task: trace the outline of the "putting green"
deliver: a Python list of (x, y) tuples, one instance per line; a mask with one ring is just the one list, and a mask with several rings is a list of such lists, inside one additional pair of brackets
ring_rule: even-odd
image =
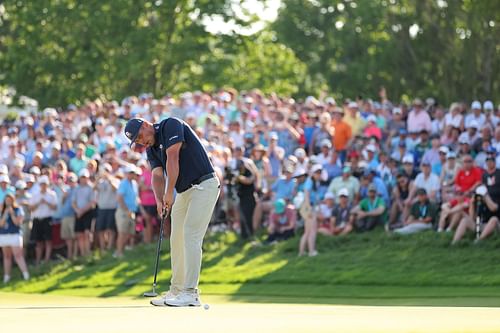
[(14, 293), (0, 293), (0, 327), (2, 332), (12, 332), (19, 331), (88, 333), (89, 332), (159, 332), (166, 331), (179, 333), (186, 332), (274, 332), (294, 333), (299, 332), (500, 332), (500, 308), (446, 307), (409, 307), (322, 305), (262, 304), (229, 302), (226, 297), (204, 296), (202, 301), (210, 303), (210, 309), (196, 308), (162, 308), (149, 306), (149, 299), (137, 299), (120, 297), (108, 298), (96, 298), (18, 294)]

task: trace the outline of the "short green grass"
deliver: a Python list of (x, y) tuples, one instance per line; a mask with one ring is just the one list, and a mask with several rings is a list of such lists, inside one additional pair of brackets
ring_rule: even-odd
[[(429, 232), (408, 236), (388, 235), (379, 229), (371, 233), (350, 235), (336, 238), (319, 237), (318, 242), (319, 257), (297, 257), (298, 237), (272, 246), (256, 245), (239, 241), (234, 233), (212, 234), (206, 237), (204, 245), (204, 260), (200, 286), (203, 293), (229, 295), (234, 299), (244, 301), (392, 305), (433, 305), (500, 306), (500, 241), (497, 237), (476, 245), (469, 239), (454, 247), (449, 246), (451, 235)], [(30, 282), (19, 281), (0, 287), (0, 291), (13, 291), (27, 293), (46, 293), (85, 296), (139, 296), (151, 288), (152, 276), (156, 244), (138, 246), (121, 260), (114, 259), (108, 254), (74, 262), (64, 261), (32, 270), (33, 278)], [(170, 275), (168, 245), (164, 244), (161, 267), (158, 279), (161, 290), (167, 288)]]

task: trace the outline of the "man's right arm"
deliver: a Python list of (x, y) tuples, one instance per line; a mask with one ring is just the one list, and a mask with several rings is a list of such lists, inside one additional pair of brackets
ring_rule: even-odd
[(157, 167), (152, 170), (152, 186), (156, 201), (158, 214), (161, 216), (162, 211), (163, 207), (163, 196), (165, 192), (165, 178), (164, 174), (163, 169), (162, 167)]

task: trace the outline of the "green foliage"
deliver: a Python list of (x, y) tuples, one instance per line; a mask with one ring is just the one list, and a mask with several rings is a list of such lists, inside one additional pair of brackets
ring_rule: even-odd
[(348, 0), (316, 0), (312, 1), (286, 0), (272, 29), (277, 33), (278, 41), (290, 47), (308, 67), (309, 74), (327, 82), (329, 89), (341, 97), (355, 97), (358, 93), (375, 97), (380, 86), (385, 86), (392, 98), (396, 100), (404, 95), (435, 96), (447, 101), (478, 98), (482, 100), (500, 98), (500, 80), (496, 74), (500, 71), (500, 51), (499, 42), (500, 8), (496, 0), (469, 1), (465, 0), (452, 1), (446, 0), (380, 0), (360, 1)]

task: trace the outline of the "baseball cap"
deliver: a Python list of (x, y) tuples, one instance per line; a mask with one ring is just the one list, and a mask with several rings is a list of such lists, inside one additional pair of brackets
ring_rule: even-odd
[(45, 175), (44, 175), (40, 177), (38, 181), (40, 185), (41, 184), (46, 184), (48, 185), (50, 183), (49, 178)]
[(88, 178), (90, 177), (90, 173), (88, 169), (85, 168), (83, 169), (79, 172), (79, 177), (84, 177)]
[(350, 166), (346, 166), (342, 169), (342, 173), (349, 173), (351, 172), (351, 168)]
[(8, 175), (3, 174), (1, 175), (0, 176), (0, 183), (4, 182), (9, 183), (10, 183), (10, 180)]
[(294, 172), (293, 174), (293, 178), (295, 178), (303, 176), (307, 174), (306, 170), (302, 167), (298, 167)]
[(336, 102), (334, 98), (332, 97), (328, 97), (325, 99), (325, 103), (328, 104), (332, 105), (336, 105)]
[(446, 146), (442, 146), (439, 148), (439, 152), (446, 154), (448, 154), (449, 150), (450, 149)]
[(456, 154), (454, 151), (449, 151), (447, 154), (447, 159), (456, 158), (457, 155)]
[(323, 139), (321, 142), (321, 147), (325, 147), (325, 146), (329, 148), (331, 148), (332, 147), (331, 140), (327, 139)]
[(26, 188), (27, 186), (26, 182), (22, 180), (18, 180), (15, 184), (15, 188), (18, 189), (22, 190)]
[(478, 129), (479, 127), (479, 123), (475, 120), (471, 120), (467, 127), (468, 128), (473, 128)]
[(376, 116), (372, 115), (370, 115), (367, 117), (367, 121), (370, 122), (376, 122), (377, 119)]
[(349, 195), (349, 191), (345, 188), (341, 188), (343, 189), (340, 189), (337, 195), (338, 195), (338, 197), (344, 196), (348, 197)]
[(393, 109), (392, 112), (394, 114), (402, 114), (402, 109), (398, 107), (397, 107)]
[(419, 188), (418, 190), (417, 188), (416, 194), (419, 195), (426, 195), (427, 193), (425, 189), (423, 188)]
[(294, 151), (294, 155), (298, 158), (304, 158), (306, 155), (306, 153), (304, 149), (302, 148), (298, 148)]
[(370, 144), (366, 146), (366, 149), (367, 151), (375, 153), (377, 149), (376, 148), (373, 144)]
[(77, 182), (78, 178), (76, 175), (77, 174), (75, 174), (71, 172), (72, 173), (69, 173), (67, 178), (68, 180), (73, 182)]
[(467, 137), (463, 136), (462, 135), (459, 139), (459, 143), (462, 144), (470, 144), (470, 143)]
[(271, 132), (270, 135), (270, 139), (273, 140), (278, 140), (278, 134), (275, 132)]
[(322, 170), (323, 168), (321, 164), (314, 164), (311, 169), (311, 172), (314, 173), (315, 173)]
[(334, 199), (335, 197), (333, 193), (331, 192), (327, 192), (324, 197), (325, 200), (330, 199)]
[(40, 175), (41, 173), (40, 168), (36, 166), (33, 166), (29, 171), (31, 174), (36, 175)]
[(368, 192), (373, 191), (377, 192), (376, 191), (376, 188), (374, 184), (370, 184), (368, 187)]
[(426, 160), (423, 160), (422, 163), (423, 166), (430, 166), (431, 162), (430, 164), (430, 161)]
[(493, 102), (489, 100), (487, 101), (485, 101), (483, 105), (483, 109), (486, 110), (493, 110), (494, 108)]
[(473, 101), (471, 105), (471, 109), (481, 109), (481, 104), (480, 102), (476, 100), (477, 101)]
[(487, 187), (485, 185), (481, 185), (476, 188), (476, 194), (481, 195), (479, 196), (484, 196), (488, 191)]
[(283, 199), (279, 199), (275, 201), (274, 205), (275, 211), (277, 214), (281, 214), (285, 212), (286, 204), (285, 200)]
[(137, 118), (133, 118), (128, 121), (126, 125), (124, 130), (125, 134), (130, 141), (131, 139), (130, 147), (134, 143), (137, 138), (138, 135), (141, 127), (144, 122), (144, 120)]
[(402, 128), (399, 130), (399, 135), (407, 135), (408, 133), (406, 129)]
[(413, 164), (414, 163), (414, 159), (412, 155), (405, 155), (402, 160), (402, 163), (409, 163)]
[(349, 108), (358, 108), (358, 104), (356, 102), (352, 101), (353, 102), (349, 102), (348, 107)]

